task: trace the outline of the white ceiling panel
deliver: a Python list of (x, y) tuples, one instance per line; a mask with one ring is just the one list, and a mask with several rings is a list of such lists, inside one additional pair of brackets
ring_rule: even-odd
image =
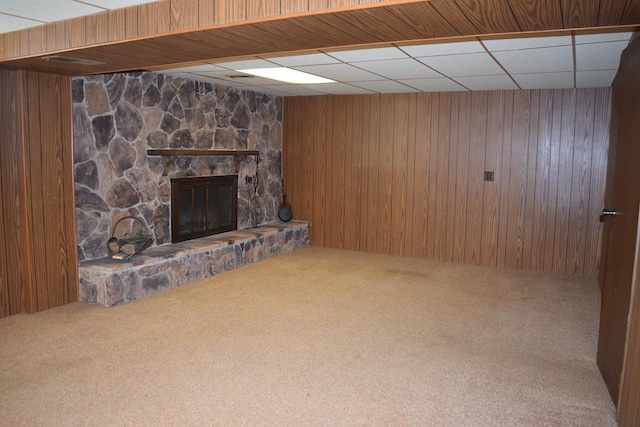
[(295, 55), (264, 58), (269, 61), (282, 66), (290, 67), (312, 65), (322, 65), (340, 63), (340, 61), (324, 53), (313, 53), (315, 54)]
[(576, 88), (582, 88), (610, 87), (617, 72), (617, 70), (602, 70), (598, 71), (576, 71)]
[(401, 79), (412, 79), (436, 77), (441, 77), (441, 75), (424, 64), (414, 59), (407, 58), (405, 59), (396, 59), (385, 61), (375, 61), (354, 63), (354, 66), (390, 79), (396, 80)]
[(574, 76), (573, 72), (560, 72), (558, 73), (549, 73), (527, 74), (517, 74), (511, 75), (515, 80), (521, 89), (551, 89), (574, 88)]
[(614, 32), (610, 33), (589, 34), (581, 35), (575, 35), (575, 44), (595, 43), (615, 41), (624, 41), (628, 42), (633, 34), (633, 32)]
[(104, 9), (70, 0), (31, 0), (29, 1), (3, 1), (0, 5), (0, 12), (12, 15), (44, 22), (52, 22), (79, 17), (104, 11)]
[(407, 58), (407, 55), (399, 49), (394, 47), (386, 47), (384, 48), (369, 48), (354, 50), (327, 52), (327, 54), (341, 61), (350, 63), (357, 62), (366, 61), (387, 60), (403, 58)]
[(355, 67), (348, 64), (340, 63), (342, 64), (335, 64), (311, 66), (292, 67), (300, 71), (342, 82), (371, 81), (380, 80), (380, 76)]
[(266, 60), (257, 58), (255, 59), (236, 61), (217, 63), (214, 65), (232, 70), (250, 69), (259, 68), (270, 68), (274, 66), (274, 64)]
[(506, 75), (500, 76), (483, 76), (461, 77), (457, 77), (453, 79), (471, 91), (486, 90), (513, 90), (518, 88), (513, 81)]
[(220, 71), (228, 73), (229, 70), (216, 65), (208, 64), (203, 64), (198, 65), (182, 67), (173, 68), (171, 69), (175, 72), (196, 73), (201, 72), (211, 72)]
[(370, 91), (366, 89), (344, 83), (324, 83), (311, 86), (302, 85), (310, 89), (318, 92), (324, 94), (375, 94), (375, 92)]
[(16, 31), (44, 24), (42, 22), (8, 15), (4, 15), (0, 14), (0, 27), (6, 32)]
[(422, 57), (418, 59), (425, 64), (446, 76), (454, 77), (465, 76), (499, 75), (505, 73), (498, 64), (492, 59), (490, 55), (486, 53), (474, 53), (462, 55), (452, 55), (429, 57)]
[(620, 62), (620, 56), (623, 49), (627, 46), (628, 42), (622, 41), (613, 42), (576, 45), (576, 68), (578, 71), (595, 70), (601, 70), (618, 69)]
[(271, 86), (272, 89), (285, 92), (290, 96), (311, 96), (324, 95), (327, 93), (320, 92), (311, 88), (305, 86), (299, 85), (289, 84), (291, 85), (285, 85)]
[(437, 92), (460, 91), (466, 91), (467, 89), (448, 78), (443, 77), (439, 78), (419, 79), (402, 80), (399, 82), (424, 92)]
[(412, 45), (400, 46), (401, 49), (409, 55), (413, 57), (421, 57), (447, 55), (477, 53), (483, 53), (486, 51), (478, 41), (469, 41), (467, 42), (454, 42), (434, 44)]
[(488, 50), (492, 52), (500, 51), (517, 50), (537, 48), (561, 46), (565, 45), (569, 47), (572, 43), (572, 39), (570, 35), (564, 36), (533, 37), (512, 39), (502, 39), (488, 40), (482, 41)]
[(516, 74), (573, 71), (573, 50), (571, 46), (563, 46), (538, 49), (519, 50), (494, 52), (493, 55), (502, 65), (508, 73)]
[(418, 90), (414, 88), (395, 81), (389, 80), (383, 80), (381, 81), (370, 81), (353, 83), (353, 85), (369, 90), (373, 92), (382, 93), (400, 93), (417, 92)]

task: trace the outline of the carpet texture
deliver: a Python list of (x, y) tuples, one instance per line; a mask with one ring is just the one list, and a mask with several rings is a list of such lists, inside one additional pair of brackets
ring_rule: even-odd
[(76, 303), (32, 315), (17, 315), (0, 320), (0, 424), (8, 426), (503, 426), (615, 426), (615, 410), (595, 363), (600, 297), (596, 279), (485, 268), (320, 248), (306, 248), (120, 306), (110, 308)]

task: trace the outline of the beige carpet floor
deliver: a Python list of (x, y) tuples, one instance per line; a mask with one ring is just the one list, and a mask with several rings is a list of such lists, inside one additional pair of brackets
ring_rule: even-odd
[(595, 363), (600, 295), (595, 279), (474, 267), (319, 248), (307, 248), (113, 308), (77, 303), (31, 315), (19, 315), (0, 319), (0, 426), (510, 426), (615, 426), (615, 410)]

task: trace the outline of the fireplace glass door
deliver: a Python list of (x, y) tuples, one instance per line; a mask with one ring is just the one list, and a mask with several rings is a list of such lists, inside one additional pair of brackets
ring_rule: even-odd
[(171, 216), (172, 242), (178, 242), (233, 230), (237, 229), (237, 176), (233, 175), (191, 178), (177, 178), (171, 180), (172, 193), (171, 198)]

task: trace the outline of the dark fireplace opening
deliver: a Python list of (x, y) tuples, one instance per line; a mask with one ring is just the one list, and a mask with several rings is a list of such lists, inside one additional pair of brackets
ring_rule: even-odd
[(171, 234), (173, 243), (179, 242), (229, 231), (237, 230), (237, 202), (238, 180), (237, 175), (226, 175), (224, 176), (216, 176), (189, 178), (175, 178), (171, 180)]

